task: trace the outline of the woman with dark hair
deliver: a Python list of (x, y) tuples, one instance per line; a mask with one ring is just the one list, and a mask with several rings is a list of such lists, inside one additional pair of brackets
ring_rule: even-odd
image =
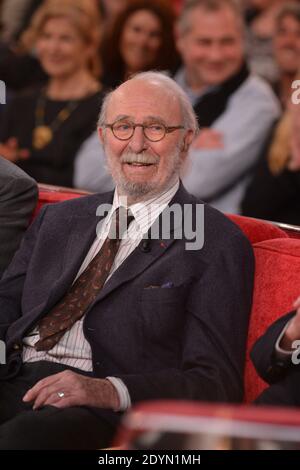
[(80, 145), (86, 140), (96, 127), (97, 119), (103, 96), (102, 86), (98, 79), (100, 72), (99, 49), (101, 34), (99, 26), (100, 22), (93, 7), (87, 9), (87, 0), (47, 0), (36, 12), (28, 29), (21, 40), (29, 47), (33, 47), (42, 66), (49, 78), (45, 86), (16, 96), (5, 108), (0, 127), (0, 154), (6, 159), (16, 163), (31, 176), (39, 182), (64, 186), (73, 186), (74, 160)]
[(167, 70), (173, 72), (178, 65), (179, 60), (174, 43), (173, 30), (175, 17), (172, 6), (165, 0), (138, 0), (130, 2), (116, 19), (111, 29), (102, 43), (103, 83), (112, 88), (118, 85), (131, 75), (138, 72), (150, 70)]

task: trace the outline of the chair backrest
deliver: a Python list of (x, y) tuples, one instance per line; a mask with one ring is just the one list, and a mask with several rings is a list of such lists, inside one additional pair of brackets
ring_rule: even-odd
[(39, 194), (38, 201), (37, 205), (34, 211), (33, 218), (37, 215), (39, 211), (45, 204), (49, 204), (59, 202), (76, 198), (86, 195), (91, 194), (87, 192), (79, 190), (61, 187), (42, 184), (38, 185), (39, 190)]
[(278, 238), (288, 238), (289, 236), (285, 231), (276, 225), (272, 223), (266, 221), (255, 219), (248, 217), (231, 214), (226, 214), (234, 223), (238, 225), (250, 241), (252, 244), (266, 240)]

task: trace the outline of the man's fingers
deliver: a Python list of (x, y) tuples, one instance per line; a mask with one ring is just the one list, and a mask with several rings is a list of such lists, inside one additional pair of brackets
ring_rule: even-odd
[(32, 408), (35, 410), (41, 408), (48, 399), (52, 392), (49, 391), (49, 388), (46, 387), (40, 391), (37, 396), (35, 400)]
[(43, 406), (54, 406), (58, 408), (65, 408), (73, 406), (78, 406), (83, 405), (85, 404), (82, 395), (79, 393), (74, 393), (76, 394), (70, 393), (71, 394), (66, 393), (64, 397), (60, 397), (58, 396), (58, 392), (54, 393), (52, 393), (44, 403)]
[(45, 403), (50, 405), (61, 409), (73, 406), (78, 406), (82, 404), (82, 403), (78, 401), (73, 397), (68, 397), (70, 398), (64, 398), (54, 401), (51, 403)]
[(52, 385), (61, 379), (61, 375), (64, 373), (59, 373), (45, 378), (39, 381), (30, 389), (26, 393), (23, 398), (23, 401), (28, 402), (35, 400), (40, 391), (45, 387), (48, 387)]
[(34, 410), (40, 408), (46, 404), (50, 404), (48, 400), (55, 401), (61, 399), (58, 394), (61, 390), (62, 388), (63, 387), (59, 385), (59, 381), (53, 384), (54, 385), (44, 387), (38, 394), (34, 402), (33, 407)]

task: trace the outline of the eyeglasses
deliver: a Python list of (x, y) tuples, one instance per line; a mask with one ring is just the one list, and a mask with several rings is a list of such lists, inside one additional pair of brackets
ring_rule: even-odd
[(174, 126), (168, 127), (161, 123), (141, 124), (135, 124), (129, 121), (118, 121), (111, 124), (104, 124), (104, 128), (110, 128), (113, 134), (117, 139), (125, 141), (130, 139), (133, 135), (136, 127), (142, 127), (144, 136), (150, 141), (155, 142), (162, 140), (165, 136), (167, 134), (179, 129), (184, 129), (184, 126)]

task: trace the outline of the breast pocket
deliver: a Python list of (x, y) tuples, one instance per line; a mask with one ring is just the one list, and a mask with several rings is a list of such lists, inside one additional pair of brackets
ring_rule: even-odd
[(155, 341), (166, 341), (166, 339), (177, 338), (182, 332), (182, 328), (184, 324), (186, 314), (185, 309), (186, 298), (188, 294), (188, 285), (183, 285), (181, 286), (166, 288), (149, 288), (143, 289), (140, 299), (140, 310), (143, 332), (146, 337)]

